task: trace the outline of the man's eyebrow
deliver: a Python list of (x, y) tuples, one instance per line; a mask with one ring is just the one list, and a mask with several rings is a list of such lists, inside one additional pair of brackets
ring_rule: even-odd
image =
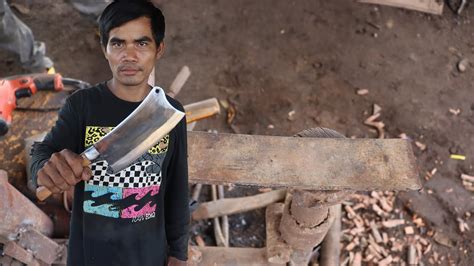
[(144, 41), (151, 42), (152, 40), (151, 38), (147, 36), (144, 36), (140, 38), (133, 40), (136, 42), (140, 42)]
[(120, 43), (125, 42), (124, 40), (116, 37), (112, 37), (109, 41), (109, 42), (114, 43)]

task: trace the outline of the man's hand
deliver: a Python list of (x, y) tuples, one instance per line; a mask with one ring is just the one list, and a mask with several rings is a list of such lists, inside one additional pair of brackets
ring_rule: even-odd
[(168, 257), (168, 261), (167, 266), (186, 266), (187, 264), (187, 262), (186, 261), (178, 260), (177, 258), (173, 257)]
[(89, 180), (92, 175), (90, 168), (83, 166), (83, 160), (81, 156), (68, 150), (65, 149), (60, 152), (53, 153), (51, 157), (37, 173), (37, 182), (39, 186), (44, 186), (54, 193), (59, 193), (67, 190), (82, 180)]

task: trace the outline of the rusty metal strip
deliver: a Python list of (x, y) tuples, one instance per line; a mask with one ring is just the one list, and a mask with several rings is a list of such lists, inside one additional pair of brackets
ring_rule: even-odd
[(32, 253), (24, 249), (15, 242), (13, 241), (9, 241), (11, 242), (6, 243), (3, 249), (3, 253), (6, 255), (11, 257), (27, 265), (40, 266), (40, 264), (34, 257)]
[(62, 251), (63, 246), (59, 245), (54, 241), (33, 228), (29, 228), (24, 231), (20, 229), (20, 233), (18, 239), (18, 244), (27, 250), (31, 251), (35, 254), (35, 258), (39, 259), (47, 264), (53, 264), (57, 259)]
[(188, 132), (189, 175), (191, 182), (210, 184), (236, 184), (275, 187), (291, 187), (299, 189), (320, 190), (356, 190), (360, 191), (375, 190), (416, 190), (421, 188), (413, 152), (409, 142), (401, 139), (359, 139), (303, 138), (210, 133), (200, 132)]

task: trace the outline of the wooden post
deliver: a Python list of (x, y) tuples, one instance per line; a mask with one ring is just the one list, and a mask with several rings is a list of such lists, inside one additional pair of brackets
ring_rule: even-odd
[[(292, 253), (290, 259), (290, 265), (307, 265), (311, 257), (313, 248), (320, 244), (326, 236), (336, 217), (338, 217), (337, 205), (349, 195), (349, 192), (343, 191), (319, 191), (295, 190), (289, 192), (286, 197), (285, 204), (279, 229), (284, 240), (289, 244), (292, 249)], [(317, 128), (304, 131), (295, 136), (299, 137), (342, 138), (342, 135), (334, 131), (322, 128)]]
[(276, 203), (269, 205), (266, 209), (266, 244), (267, 256), (268, 262), (273, 263), (288, 263), (290, 260), (291, 250), (289, 246), (283, 240), (280, 235), (279, 228), (280, 222), (284, 207), (284, 203)]

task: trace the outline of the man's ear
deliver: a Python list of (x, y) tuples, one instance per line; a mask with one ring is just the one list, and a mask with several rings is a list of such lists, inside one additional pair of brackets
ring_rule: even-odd
[(105, 48), (101, 42), (100, 47), (101, 45), (101, 49), (103, 53), (105, 58), (108, 60), (107, 54), (106, 51), (106, 46)]
[(156, 58), (156, 60), (160, 59), (163, 54), (164, 54), (165, 46), (164, 41), (163, 41), (158, 45), (157, 49)]

